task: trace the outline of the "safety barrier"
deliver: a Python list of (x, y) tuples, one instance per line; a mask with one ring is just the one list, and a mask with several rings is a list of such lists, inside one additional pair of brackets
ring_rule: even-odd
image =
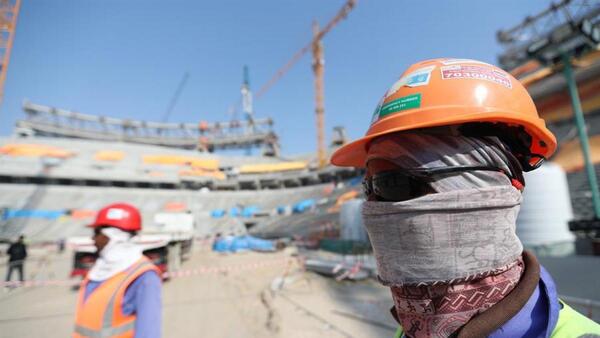
[[(163, 273), (163, 278), (178, 278), (203, 275), (216, 275), (224, 273), (240, 272), (243, 271), (254, 270), (265, 267), (286, 266), (298, 260), (294, 258), (287, 257), (263, 261), (240, 265), (205, 267), (168, 272)], [(33, 280), (0, 282), (0, 287), (32, 287), (55, 286), (76, 286), (80, 284), (80, 280), (68, 279), (70, 280)]]
[[(248, 271), (266, 267), (285, 266), (284, 277), (288, 274), (291, 264), (296, 262), (303, 271), (305, 270), (303, 257), (284, 257), (286, 258), (274, 259), (267, 261), (261, 261), (249, 264), (226, 266), (202, 267), (171, 272), (164, 272), (163, 278), (179, 278), (203, 275), (216, 275), (226, 273)], [(71, 280), (36, 280), (0, 282), (0, 287), (35, 287), (58, 286), (69, 286), (73, 287), (79, 285), (82, 281), (70, 279)], [(558, 295), (560, 299), (572, 305), (578, 305), (586, 309), (585, 315), (589, 318), (593, 318), (593, 309), (600, 310), (600, 302), (592, 300), (562, 295)], [(357, 262), (351, 266), (347, 267), (340, 263), (334, 267), (331, 272), (336, 273), (345, 268), (345, 272), (335, 278), (338, 281), (348, 278), (352, 278), (355, 274), (359, 272), (362, 266), (362, 262)], [(385, 305), (391, 303), (391, 300), (378, 300), (360, 299), (361, 302), (379, 305)]]

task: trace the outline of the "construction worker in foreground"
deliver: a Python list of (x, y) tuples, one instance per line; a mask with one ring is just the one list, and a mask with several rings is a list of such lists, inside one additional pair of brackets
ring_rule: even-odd
[(418, 63), (410, 67), (378, 103), (366, 136), (342, 147), (332, 155), (334, 165), (367, 168), (363, 186), (367, 197), (362, 213), (377, 262), (380, 281), (391, 289), (394, 305), (392, 312), (400, 326), (396, 337), (579, 337), (587, 334), (600, 335), (600, 325), (583, 316), (558, 299), (555, 283), (533, 254), (525, 251), (515, 232), (516, 221), (525, 185), (522, 172), (535, 169), (556, 150), (556, 139), (538, 116), (534, 103), (524, 87), (508, 73), (494, 66), (473, 60), (457, 59), (436, 59)]
[(99, 211), (93, 224), (89, 225), (94, 231), (93, 240), (98, 252), (98, 258), (82, 283), (78, 297), (74, 337), (109, 338), (141, 337), (148, 338), (161, 336), (161, 279), (159, 270), (143, 255), (140, 247), (132, 242), (132, 238), (141, 230), (141, 215), (135, 206), (124, 203), (117, 203), (106, 206)]

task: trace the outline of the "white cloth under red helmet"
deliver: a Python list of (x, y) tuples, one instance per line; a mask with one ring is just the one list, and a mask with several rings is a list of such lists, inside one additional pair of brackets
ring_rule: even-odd
[(108, 237), (109, 241), (105, 247), (99, 252), (99, 256), (94, 265), (88, 273), (88, 278), (93, 281), (103, 281), (115, 275), (120, 272), (125, 270), (142, 257), (142, 251), (141, 247), (132, 241), (133, 237), (131, 233), (112, 227), (105, 227), (100, 232)]

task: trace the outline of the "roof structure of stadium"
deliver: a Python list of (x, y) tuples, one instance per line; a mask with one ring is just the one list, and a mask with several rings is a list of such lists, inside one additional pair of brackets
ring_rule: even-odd
[(23, 107), (26, 117), (17, 122), (17, 133), (25, 135), (32, 135), (56, 137), (85, 139), (101, 141), (115, 141), (189, 149), (196, 149), (201, 151), (210, 152), (217, 150), (232, 149), (263, 148), (263, 154), (270, 156), (277, 156), (279, 152), (278, 138), (272, 129), (273, 120), (269, 118), (254, 118), (249, 115), (247, 119), (212, 123), (204, 121), (197, 123), (171, 123), (124, 119), (86, 114), (33, 103), (25, 101)]

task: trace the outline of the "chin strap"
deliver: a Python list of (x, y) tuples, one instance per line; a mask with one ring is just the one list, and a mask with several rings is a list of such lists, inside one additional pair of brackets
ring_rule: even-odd
[(511, 178), (511, 182), (512, 186), (519, 190), (521, 192), (523, 192), (524, 188), (523, 182), (522, 184), (519, 180), (518, 180), (514, 178)]

